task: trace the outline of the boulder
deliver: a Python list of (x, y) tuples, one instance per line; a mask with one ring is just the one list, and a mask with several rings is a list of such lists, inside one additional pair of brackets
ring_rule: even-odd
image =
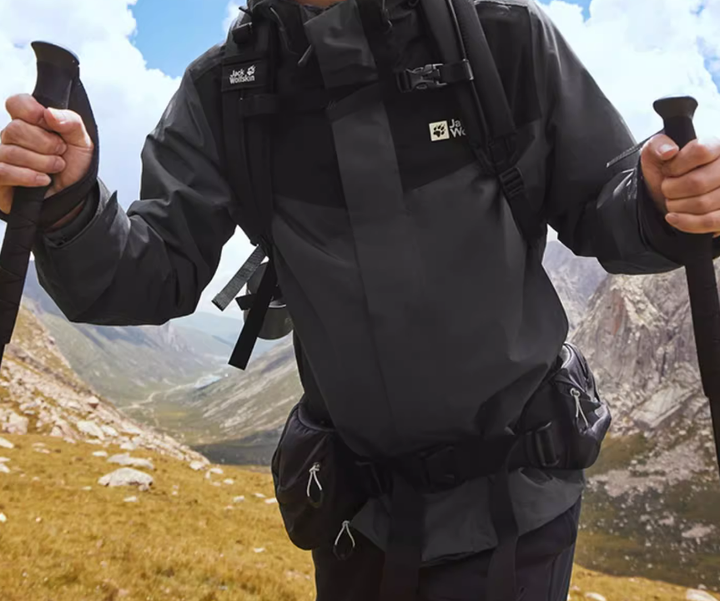
[(92, 453), (92, 455), (96, 457), (108, 457), (108, 453), (105, 451), (97, 451)]
[(607, 598), (602, 595), (598, 593), (592, 592), (588, 592), (584, 595), (586, 599), (588, 599), (592, 601), (608, 601), (605, 599)]
[(136, 496), (131, 496), (124, 499), (124, 502), (129, 503), (134, 503), (138, 502), (138, 497)]
[(706, 592), (701, 590), (689, 589), (686, 593), (686, 601), (718, 601), (716, 597)]
[(192, 461), (189, 465), (190, 469), (191, 469), (195, 471), (199, 471), (205, 468), (205, 464), (203, 462), (199, 461)]
[(7, 440), (1, 437), (0, 438), (0, 448), (12, 449), (14, 448), (14, 444)]
[(5, 463), (0, 463), (0, 473), (9, 474), (11, 471), (7, 466)]
[(222, 469), (217, 467), (214, 467), (209, 469), (206, 473), (206, 478), (210, 479), (213, 475), (223, 475), (223, 472), (224, 473)]
[(5, 457), (0, 457), (0, 464), (10, 462), (10, 459)]
[(131, 468), (124, 467), (102, 477), (97, 481), (100, 485), (113, 487), (126, 486), (151, 486), (154, 481), (152, 476)]
[(99, 425), (94, 422), (90, 421), (83, 421), (85, 420), (77, 422), (77, 427), (79, 431), (87, 435), (95, 437), (95, 438), (104, 439), (105, 435), (102, 429)]
[(53, 437), (62, 438), (71, 438), (71, 439), (75, 436), (75, 432), (68, 422), (62, 419), (57, 419), (53, 425), (52, 430), (50, 435)]
[(0, 410), (0, 430), (9, 434), (24, 435), (28, 433), (29, 424), (29, 420), (27, 417), (21, 416), (11, 410)]
[(147, 459), (134, 458), (127, 454), (112, 455), (107, 462), (124, 466), (151, 470), (155, 470), (153, 463)]
[(117, 430), (111, 426), (107, 425), (100, 425), (101, 429), (106, 436), (113, 438), (118, 438), (119, 434)]

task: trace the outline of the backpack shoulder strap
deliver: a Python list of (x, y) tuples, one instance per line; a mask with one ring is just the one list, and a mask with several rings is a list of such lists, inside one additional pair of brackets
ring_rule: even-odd
[(471, 78), (457, 82), (454, 86), (460, 106), (468, 139), (481, 163), (489, 164), (495, 172), (519, 229), (529, 245), (534, 245), (544, 239), (546, 230), (543, 218), (532, 210), (526, 192), (523, 177), (517, 165), (519, 158), (518, 136), (512, 112), (493, 56), (475, 6), (473, 0), (420, 0), (427, 25), (436, 44), (443, 61), (447, 64), (469, 63), (472, 74)]
[(223, 310), (236, 297), (260, 266), (264, 256), (269, 257), (270, 262), (252, 302), (246, 321), (229, 363), (241, 369), (246, 368), (267, 314), (270, 303), (279, 294), (276, 273), (272, 260), (271, 222), (273, 207), (272, 170), (272, 140), (268, 116), (277, 111), (277, 98), (274, 94), (276, 61), (277, 33), (273, 21), (261, 17), (254, 20), (248, 12), (231, 25), (225, 48), (222, 71), (222, 103), (224, 140), (228, 178), (234, 193), (242, 207), (243, 229), (253, 244), (259, 247), (215, 300), (215, 304)]
[(273, 24), (268, 19), (251, 19), (246, 13), (231, 26), (226, 43), (222, 69), (222, 102), (224, 141), (228, 174), (231, 185), (239, 203), (243, 206), (244, 221), (241, 225), (253, 244), (266, 244), (269, 240), (269, 229), (273, 200), (271, 180), (271, 140), (268, 121), (264, 117), (273, 111), (275, 76), (275, 34)]

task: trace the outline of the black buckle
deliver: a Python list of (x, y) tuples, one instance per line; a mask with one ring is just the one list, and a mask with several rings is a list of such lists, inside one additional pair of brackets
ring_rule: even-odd
[(553, 422), (549, 422), (532, 433), (532, 438), (534, 445), (534, 450), (539, 463), (539, 467), (546, 468), (551, 468), (556, 467), (560, 464), (560, 460), (554, 442), (553, 432)]
[(423, 460), (428, 487), (433, 491), (440, 491), (456, 487), (461, 483), (457, 471), (456, 449), (452, 446), (447, 446), (427, 455)]
[(389, 487), (386, 480), (380, 472), (378, 464), (368, 460), (357, 459), (355, 464), (361, 477), (365, 492), (372, 498), (381, 496), (389, 491)]
[(403, 72), (398, 73), (398, 83), (399, 87), (402, 92), (410, 92), (418, 90), (436, 89), (444, 87), (449, 84), (443, 81), (441, 72), (442, 64), (429, 64), (424, 66), (413, 69), (408, 69)]

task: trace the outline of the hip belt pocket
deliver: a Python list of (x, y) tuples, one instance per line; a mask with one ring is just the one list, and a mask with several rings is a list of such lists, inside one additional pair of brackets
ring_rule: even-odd
[[(313, 419), (308, 410), (305, 396), (291, 412), (272, 460), (272, 471), (277, 498), (284, 524), (290, 538), (295, 545), (306, 550), (312, 550), (338, 541), (344, 532), (349, 532), (349, 522), (363, 506), (368, 497), (357, 462), (357, 458), (344, 443), (334, 428), (322, 426)], [(335, 548), (337, 554), (339, 547), (336, 543)]]

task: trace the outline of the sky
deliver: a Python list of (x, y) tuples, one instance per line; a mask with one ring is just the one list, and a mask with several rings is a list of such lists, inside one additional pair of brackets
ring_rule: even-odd
[[(127, 207), (138, 195), (140, 176), (140, 153), (145, 137), (154, 127), (176, 88), (187, 64), (211, 46), (222, 41), (231, 18), (237, 14), (237, 2), (224, 0), (55, 0), (0, 0), (0, 98), (32, 89), (35, 77), (34, 58), (28, 43), (39, 38), (69, 47), (80, 56), (82, 73), (101, 131), (101, 177), (111, 189), (117, 190), (122, 204)], [(653, 100), (665, 95), (692, 94), (701, 102), (696, 121), (700, 135), (720, 135), (720, 0), (542, 0), (542, 5), (640, 140), (661, 128), (661, 123), (651, 108)], [(201, 310), (216, 312), (209, 300), (235, 272), (251, 249), (241, 232), (226, 245), (218, 273), (202, 297)], [(8, 116), (0, 110), (0, 129), (7, 123)]]

